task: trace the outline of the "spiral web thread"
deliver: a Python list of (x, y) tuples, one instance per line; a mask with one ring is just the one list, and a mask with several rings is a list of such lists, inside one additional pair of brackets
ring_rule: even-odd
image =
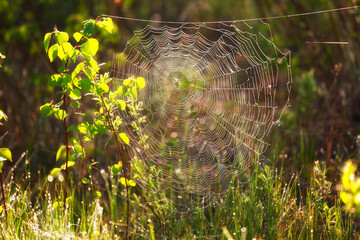
[(128, 150), (131, 157), (142, 161), (141, 170), (146, 178), (136, 179), (140, 186), (150, 189), (151, 180), (159, 181), (162, 189), (171, 195), (174, 203), (181, 205), (188, 204), (188, 200), (195, 200), (204, 204), (210, 199), (225, 192), (231, 178), (249, 168), (264, 152), (268, 145), (265, 140), (273, 126), (277, 124), (283, 111), (289, 104), (289, 95), (291, 87), (290, 52), (282, 53), (273, 43), (269, 26), (262, 22), (251, 26), (245, 22), (232, 23), (192, 23), (147, 25), (143, 29), (135, 31), (133, 38), (129, 40), (123, 53), (114, 55), (112, 77), (119, 82), (131, 76), (146, 78), (146, 86), (139, 94), (139, 101), (143, 102), (141, 114), (147, 119), (141, 126), (141, 132), (149, 137), (147, 141), (149, 148), (145, 150), (139, 143), (139, 134), (135, 133), (131, 125), (133, 118), (128, 111), (118, 111), (124, 122), (125, 130), (132, 141)]

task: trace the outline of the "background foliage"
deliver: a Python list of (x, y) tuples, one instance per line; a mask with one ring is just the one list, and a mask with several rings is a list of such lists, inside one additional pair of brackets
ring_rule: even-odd
[[(225, 1), (211, 0), (179, 1), (155, 0), (151, 1), (131, 0), (93, 0), (89, 1), (27, 0), (1, 0), (0, 5), (0, 52), (5, 55), (0, 72), (0, 107), (10, 119), (0, 129), (0, 145), (11, 149), (14, 163), (4, 163), (4, 169), (8, 169), (16, 163), (17, 168), (16, 175), (22, 176), (26, 167), (33, 173), (32, 180), (36, 185), (38, 175), (47, 173), (55, 164), (55, 157), (58, 146), (64, 144), (62, 127), (53, 120), (41, 118), (39, 107), (50, 99), (56, 99), (56, 91), (47, 86), (48, 76), (56, 72), (59, 63), (49, 63), (43, 47), (43, 37), (46, 32), (52, 31), (55, 24), (60, 31), (74, 32), (82, 27), (82, 21), (103, 14), (149, 19), (179, 21), (205, 21), (241, 19), (282, 15), (343, 7), (360, 4), (358, 0), (320, 0), (316, 1), (284, 0), (264, 0), (260, 1), (242, 0), (229, 0)], [(278, 151), (282, 153), (275, 161), (278, 165), (284, 162), (284, 179), (289, 179), (293, 172), (301, 171), (301, 188), (306, 189), (310, 184), (310, 176), (316, 160), (325, 163), (327, 170), (327, 178), (332, 184), (331, 195), (334, 201), (343, 163), (350, 158), (359, 166), (360, 102), (360, 56), (360, 9), (299, 17), (267, 20), (271, 27), (275, 43), (282, 51), (290, 50), (292, 54), (293, 91), (291, 97), (292, 107), (285, 112), (280, 127), (274, 128), (272, 136), (268, 140), (273, 147), (271, 151)], [(121, 51), (134, 30), (140, 28), (135, 21), (121, 21), (110, 37), (105, 31), (102, 33), (98, 59), (106, 63), (105, 70), (111, 67), (112, 54)], [(106, 158), (114, 149), (110, 147), (107, 154), (100, 143), (95, 143), (92, 147), (90, 159)], [(316, 44), (310, 42), (348, 42), (348, 45)]]

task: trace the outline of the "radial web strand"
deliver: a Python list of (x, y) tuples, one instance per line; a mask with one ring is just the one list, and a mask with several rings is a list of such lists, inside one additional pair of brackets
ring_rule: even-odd
[[(146, 86), (139, 94), (139, 99), (143, 104), (141, 114), (146, 120), (141, 126), (141, 134), (135, 132), (131, 124), (135, 118), (127, 111), (118, 111), (123, 120), (126, 132), (132, 141), (128, 151), (134, 163), (144, 175), (136, 179), (138, 184), (147, 189), (152, 189), (151, 184), (155, 181), (159, 183), (159, 187), (176, 205), (188, 207), (194, 201), (205, 205), (215, 197), (225, 192), (232, 178), (248, 169), (264, 152), (268, 145), (266, 138), (274, 125), (278, 124), (281, 114), (288, 105), (291, 85), (290, 52), (282, 53), (273, 43), (269, 26), (262, 22), (250, 26), (247, 22), (205, 24), (197, 23), (167, 24), (148, 25), (140, 30), (134, 31), (134, 35), (128, 42), (123, 52), (114, 55), (112, 73), (115, 82), (120, 82), (130, 76), (146, 78)], [(140, 135), (148, 135), (147, 150), (139, 142)]]

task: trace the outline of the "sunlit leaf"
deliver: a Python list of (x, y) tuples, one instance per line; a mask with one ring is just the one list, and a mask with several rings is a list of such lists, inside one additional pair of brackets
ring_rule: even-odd
[(65, 32), (57, 32), (59, 33), (55, 33), (55, 38), (59, 45), (61, 45), (69, 40), (69, 35)]
[(78, 42), (79, 42), (83, 36), (81, 33), (77, 32), (76, 31), (73, 35), (73, 36), (77, 43)]
[(56, 160), (57, 162), (60, 158), (62, 154), (65, 150), (67, 148), (63, 145), (61, 146), (60, 146), (57, 152), (56, 156)]
[(99, 191), (95, 191), (93, 195), (95, 198), (101, 198), (102, 196), (102, 195)]
[(49, 103), (45, 104), (40, 107), (41, 116), (43, 117), (47, 117), (52, 115), (53, 114), (53, 110)]
[(44, 42), (43, 40), (44, 47), (46, 51), (47, 53), (48, 51), (51, 37), (52, 34), (50, 33), (46, 33), (44, 37)]
[(118, 100), (117, 103), (118, 108), (122, 110), (123, 112), (126, 108), (126, 102), (123, 100)]
[(6, 159), (10, 161), (12, 161), (12, 156), (11, 151), (7, 148), (0, 148), (0, 158), (2, 158)]
[(110, 33), (112, 33), (113, 29), (113, 23), (112, 19), (107, 17), (108, 18), (105, 18), (101, 21), (98, 22), (97, 25), (102, 28), (103, 28)]
[(130, 78), (129, 79), (125, 79), (123, 82), (124, 87), (125, 86), (127, 86), (134, 80)]
[(81, 91), (79, 89), (75, 88), (71, 90), (69, 94), (69, 96), (72, 100), (76, 100), (81, 99)]
[(57, 176), (61, 169), (59, 168), (55, 168), (51, 171), (50, 175), (54, 178)]
[(122, 166), (121, 162), (117, 164), (114, 164), (111, 168), (111, 173), (115, 176), (119, 174), (121, 170)]
[(84, 62), (80, 62), (75, 68), (72, 73), (71, 76), (72, 79), (75, 79), (77, 75), (82, 71), (85, 66), (85, 63)]
[(83, 149), (81, 145), (76, 145), (73, 147), (74, 151), (74, 152), (79, 153), (83, 153)]
[(136, 84), (137, 88), (141, 90), (142, 89), (145, 87), (145, 79), (141, 77), (137, 77), (139, 78), (136, 78)]
[(120, 133), (119, 136), (122, 141), (126, 144), (129, 145), (129, 137), (125, 134), (127, 133)]
[(98, 41), (94, 38), (89, 38), (86, 42), (82, 44), (80, 48), (82, 52), (86, 53), (93, 56), (97, 53), (99, 46), (99, 45)]
[(58, 49), (59, 45), (57, 44), (55, 44), (51, 46), (48, 51), (48, 55), (50, 62), (54, 62), (53, 61), (58, 55)]
[(54, 111), (54, 115), (58, 120), (62, 120), (66, 117), (66, 113), (65, 111), (61, 109), (56, 109), (58, 110)]
[(137, 93), (137, 88), (136, 87), (132, 87), (131, 90), (131, 95), (135, 98), (133, 99), (137, 99), (138, 94)]

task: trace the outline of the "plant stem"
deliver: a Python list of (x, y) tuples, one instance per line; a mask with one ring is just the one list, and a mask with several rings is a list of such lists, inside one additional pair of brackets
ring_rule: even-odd
[(125, 149), (119, 138), (119, 137), (112, 121), (109, 109), (107, 107), (102, 95), (100, 95), (100, 98), (104, 106), (106, 113), (109, 126), (115, 138), (117, 145), (117, 147), (123, 167), (122, 168), (124, 177), (126, 181), (125, 188), (126, 186), (127, 211), (126, 222), (125, 239), (128, 239), (128, 235), (129, 221), (130, 211), (129, 206), (130, 208), (129, 191), (128, 179), (125, 167), (126, 168), (130, 171), (130, 166), (128, 161), (126, 157)]
[(5, 215), (6, 221), (7, 224), (7, 211), (5, 198), (5, 194), (2, 178), (2, 173), (0, 173), (0, 181), (1, 187), (3, 198), (3, 203)]
[[(67, 191), (67, 187), (66, 185), (68, 181), (68, 160), (69, 146), (68, 141), (67, 124), (66, 118), (65, 116), (63, 122), (65, 134), (65, 143), (66, 153), (65, 166), (66, 164), (65, 171), (65, 176), (63, 188), (64, 194), (64, 213), (65, 215), (66, 205)], [(64, 93), (63, 98), (63, 109), (66, 113), (66, 96)]]

